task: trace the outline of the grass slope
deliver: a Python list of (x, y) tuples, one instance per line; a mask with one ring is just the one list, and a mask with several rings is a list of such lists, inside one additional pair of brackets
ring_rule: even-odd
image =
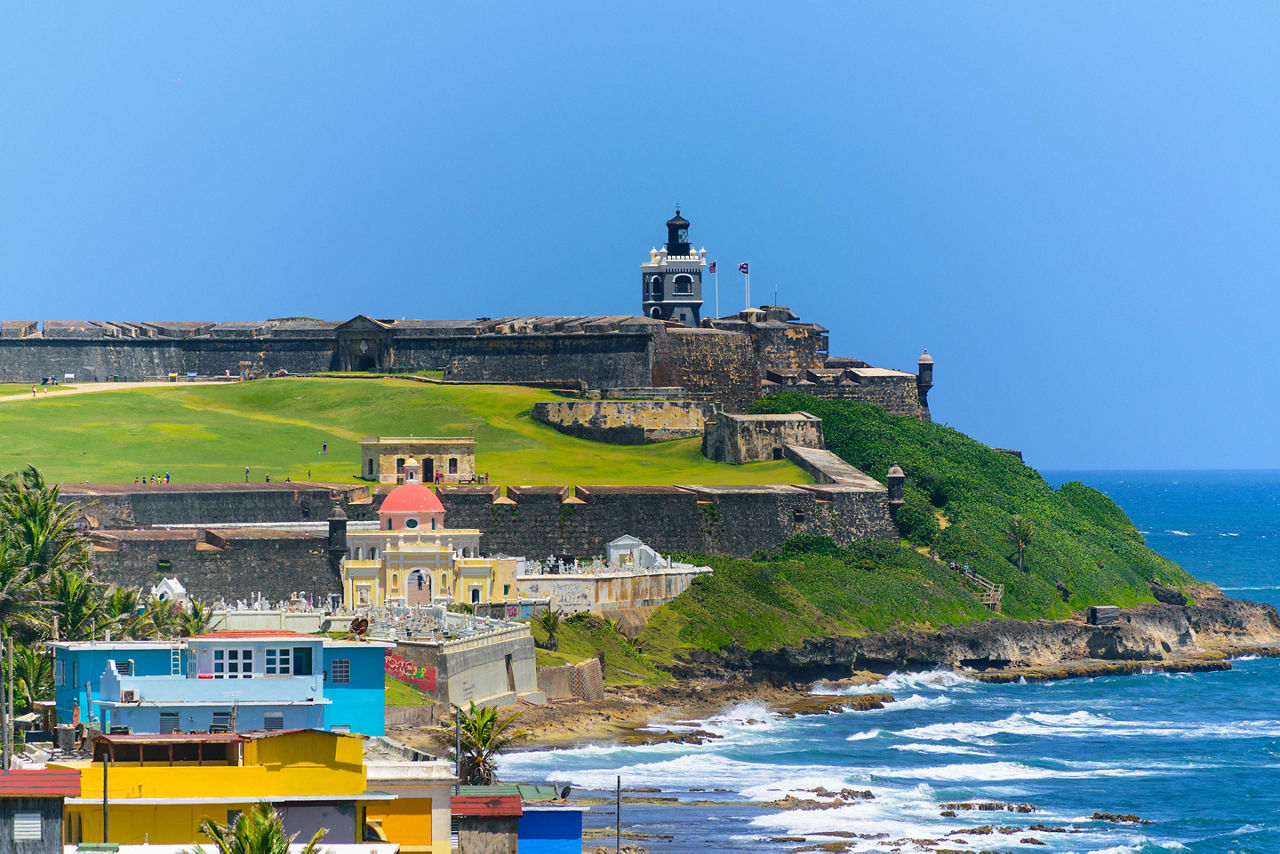
[[(0, 403), (0, 471), (16, 470), (33, 463), (52, 481), (132, 482), (135, 476), (169, 473), (179, 482), (242, 482), (247, 465), (255, 482), (265, 477), (336, 482), (353, 482), (359, 466), (358, 439), (369, 436), (476, 436), (478, 466), (496, 484), (658, 484), (683, 483), (736, 484), (809, 482), (806, 474), (788, 462), (769, 462), (738, 466), (711, 462), (702, 457), (697, 439), (638, 446), (615, 446), (569, 437), (533, 420), (528, 414), (534, 402), (558, 399), (548, 391), (512, 386), (441, 386), (396, 379), (290, 378), (224, 385), (132, 389)], [(318, 452), (327, 441), (328, 455)]]
[[(808, 411), (823, 418), (827, 448), (881, 481), (896, 462), (907, 472), (906, 504), (897, 517), (907, 536), (904, 544), (864, 542), (842, 549), (822, 538), (792, 538), (775, 554), (750, 561), (711, 557), (714, 575), (697, 578), (683, 595), (657, 611), (638, 640), (655, 664), (672, 663), (695, 649), (716, 650), (735, 644), (750, 650), (769, 649), (819, 636), (852, 635), (904, 626), (928, 627), (990, 619), (995, 615), (979, 602), (975, 590), (944, 565), (948, 559), (967, 564), (1005, 588), (1002, 618), (1063, 618), (1090, 604), (1130, 605), (1154, 600), (1148, 583), (1155, 579), (1180, 587), (1195, 580), (1173, 562), (1146, 548), (1140, 534), (1121, 509), (1100, 492), (1077, 482), (1054, 489), (1033, 469), (950, 428), (891, 415), (867, 405), (786, 394), (756, 402), (753, 412)], [(1031, 521), (1035, 530), (1024, 556), (1025, 571), (1019, 571), (1004, 530), (1015, 513)]]
[(671, 681), (670, 675), (657, 669), (651, 661), (637, 649), (637, 645), (618, 633), (604, 620), (597, 615), (582, 613), (563, 619), (557, 634), (557, 651), (551, 651), (544, 648), (546, 633), (536, 621), (530, 625), (537, 645), (536, 660), (538, 668), (577, 663), (604, 653), (604, 680), (606, 685), (660, 685)]
[[(1061, 617), (1090, 604), (1128, 605), (1153, 601), (1148, 584), (1153, 578), (1178, 587), (1195, 580), (1174, 563), (1145, 547), (1142, 536), (1120, 508), (1100, 492), (1077, 482), (1054, 489), (1033, 469), (1011, 455), (1000, 453), (951, 428), (888, 414), (873, 406), (841, 401), (825, 401), (799, 394), (785, 394), (761, 400), (752, 409), (756, 412), (808, 411), (823, 418), (827, 448), (883, 483), (889, 466), (897, 462), (907, 474), (906, 503), (898, 517), (908, 542), (936, 551), (942, 558), (968, 564), (988, 578), (1005, 586), (1004, 613), (1016, 618)], [(1013, 549), (1003, 533), (1015, 513), (1032, 522), (1035, 534), (1025, 552), (1025, 572), (1017, 570)], [(1070, 593), (1064, 602), (1059, 583)]]
[(846, 549), (836, 548), (827, 540), (805, 542), (806, 538), (795, 538), (777, 554), (763, 560), (708, 559), (715, 573), (695, 579), (689, 590), (656, 613), (640, 638), (641, 647), (655, 662), (670, 663), (690, 648), (717, 650), (734, 643), (749, 650), (769, 649), (819, 636), (844, 635), (857, 636), (902, 625), (928, 626), (941, 623), (968, 623), (993, 616), (956, 574), (905, 546), (888, 543), (862, 543)]

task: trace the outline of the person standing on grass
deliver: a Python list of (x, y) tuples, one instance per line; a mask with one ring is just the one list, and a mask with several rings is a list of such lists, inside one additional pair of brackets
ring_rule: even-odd
[(250, 475), (250, 467), (246, 466), (245, 471), (245, 482), (248, 483)]
[(33, 383), (32, 390), (32, 395), (33, 399), (36, 398), (37, 394), (37, 386)]

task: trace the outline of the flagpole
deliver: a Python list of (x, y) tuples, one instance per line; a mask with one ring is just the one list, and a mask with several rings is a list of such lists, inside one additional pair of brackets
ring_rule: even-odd
[(750, 274), (748, 271), (745, 275), (745, 292), (746, 304), (745, 308), (749, 309), (751, 308), (750, 285)]
[(718, 265), (714, 274), (715, 302), (715, 314), (717, 320), (720, 316), (718, 294)]

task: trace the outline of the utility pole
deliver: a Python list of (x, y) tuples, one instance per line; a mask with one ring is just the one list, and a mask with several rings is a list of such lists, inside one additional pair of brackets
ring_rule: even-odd
[[(15, 713), (14, 684), (16, 680), (16, 674), (14, 664), (14, 640), (11, 633), (7, 640), (7, 653), (8, 675), (6, 694), (7, 700), (7, 728), (6, 732), (7, 738), (9, 757), (12, 761), (15, 744)], [(7, 762), (4, 770), (11, 770), (11, 766)]]
[[(6, 773), (10, 768), (11, 757), (9, 736), (10, 730), (10, 711), (8, 707), (8, 693), (5, 689), (9, 683), (10, 676), (6, 677), (2, 661), (0, 661), (0, 677), (5, 677), (0, 683), (0, 765)], [(0, 656), (2, 656), (8, 640), (1, 631), (0, 633), (0, 650)]]
[(102, 806), (102, 819), (103, 823), (102, 842), (106, 844), (109, 840), (108, 831), (108, 770), (110, 762), (110, 757), (109, 753), (104, 753), (103, 758), (103, 783)]

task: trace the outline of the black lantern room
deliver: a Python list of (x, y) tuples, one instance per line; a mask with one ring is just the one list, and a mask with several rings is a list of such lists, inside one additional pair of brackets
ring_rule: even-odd
[(668, 240), (666, 246), (668, 254), (674, 256), (690, 256), (689, 229), (690, 223), (681, 216), (679, 209), (677, 209), (675, 216), (666, 223), (668, 231)]

